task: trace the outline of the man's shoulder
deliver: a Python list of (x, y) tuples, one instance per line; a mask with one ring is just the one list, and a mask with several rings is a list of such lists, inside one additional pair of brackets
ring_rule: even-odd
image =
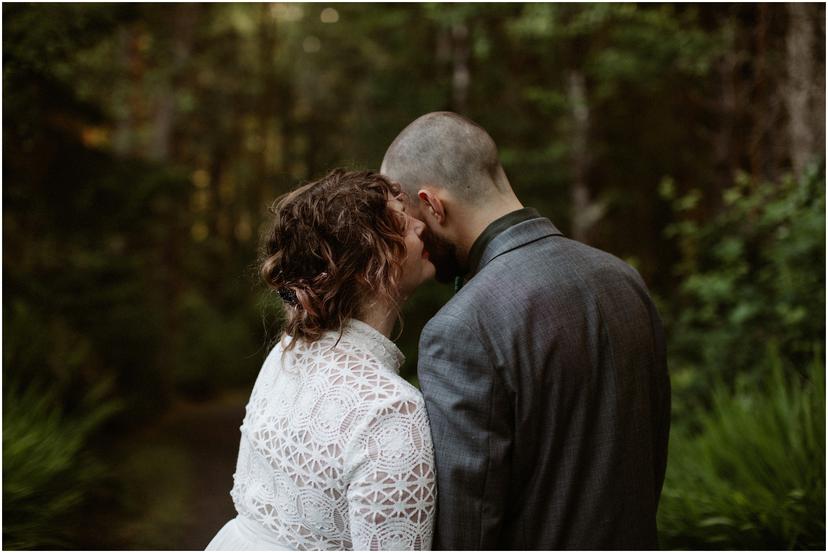
[(505, 305), (509, 302), (508, 294), (498, 292), (509, 278), (505, 273), (486, 271), (480, 273), (464, 285), (427, 323), (423, 330), (423, 335), (438, 336), (448, 334), (472, 335), (478, 337), (494, 333), (496, 328), (503, 330), (504, 318), (508, 317), (507, 312), (516, 307)]
[(473, 303), (464, 300), (463, 295), (458, 293), (454, 296), (445, 304), (440, 309), (426, 324), (422, 333), (439, 334), (449, 329), (469, 327), (473, 319), (470, 307)]
[(603, 279), (612, 275), (625, 275), (640, 279), (640, 275), (627, 263), (611, 253), (561, 235), (544, 237), (545, 238), (527, 244), (494, 259), (482, 269), (468, 285), (479, 294), (491, 297), (497, 297), (497, 290), (505, 286), (521, 285), (528, 293), (538, 288), (547, 292), (560, 286), (565, 288), (581, 280)]

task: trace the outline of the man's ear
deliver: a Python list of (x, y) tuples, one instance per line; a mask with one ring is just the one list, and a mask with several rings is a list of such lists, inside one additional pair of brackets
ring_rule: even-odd
[(429, 216), (433, 217), (438, 224), (444, 224), (446, 215), (443, 203), (438, 196), (428, 189), (420, 189), (417, 194), (420, 200), (423, 209)]

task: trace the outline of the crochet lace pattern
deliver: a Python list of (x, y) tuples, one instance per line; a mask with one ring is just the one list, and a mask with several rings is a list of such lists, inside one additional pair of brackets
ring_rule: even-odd
[(312, 344), (298, 341), (292, 350), (284, 351), (285, 337), (269, 354), (258, 377), (246, 409), (232, 495), (238, 513), (261, 524), (281, 543), (298, 550), (397, 550), (430, 549), (436, 496), (433, 450), (424, 403), (420, 392), (397, 374), (404, 358), (394, 343), (365, 323), (353, 320), (340, 332), (328, 332)]

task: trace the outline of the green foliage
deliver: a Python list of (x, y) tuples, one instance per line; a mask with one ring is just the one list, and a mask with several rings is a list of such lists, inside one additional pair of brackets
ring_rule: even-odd
[[(105, 396), (124, 400), (120, 423), (135, 425), (159, 414), (180, 393), (203, 397), (231, 386), (248, 388), (278, 325), (279, 310), (246, 279), (268, 203), (288, 188), (337, 166), (376, 168), (390, 140), (415, 117), (427, 111), (450, 109), (464, 112), (487, 128), (500, 146), (504, 165), (520, 198), (569, 231), (572, 220), (573, 101), (588, 113), (585, 181), (591, 198), (607, 208), (588, 238), (594, 245), (635, 262), (649, 286), (666, 298), (662, 312), (669, 326), (675, 414), (688, 434), (676, 433), (676, 442), (699, 439), (698, 409), (710, 405), (709, 386), (754, 386), (771, 375), (762, 353), (772, 338), (794, 381), (824, 334), (824, 177), (814, 172), (802, 182), (759, 183), (743, 179), (720, 197), (719, 190), (747, 159), (754, 173), (776, 174), (788, 167), (791, 150), (783, 116), (770, 113), (787, 100), (786, 11), (753, 4), (707, 7), (688, 4), (426, 4), (370, 6), (363, 4), (3, 4), (4, 67), (3, 144), (4, 379), (29, 389), (32, 382), (48, 382), (53, 410), (37, 407), (50, 432), (75, 436), (74, 451), (84, 451), (79, 422), (97, 411), (83, 397), (93, 382), (113, 381)], [(403, 375), (414, 379), (418, 330), (450, 295), (450, 287), (424, 286), (405, 308), (405, 327), (398, 341), (408, 357)], [(671, 211), (655, 191), (663, 174), (704, 187), (675, 200)], [(182, 505), (180, 484), (158, 503), (165, 517)], [(5, 425), (20, 436), (23, 422), (34, 434), (37, 421), (10, 412)], [(49, 469), (80, 490), (85, 464), (77, 469)], [(43, 526), (40, 536), (53, 530), (29, 503), (19, 511)], [(157, 518), (152, 516), (125, 538), (130, 546)], [(572, 95), (571, 76), (583, 78), (583, 95)], [(670, 276), (675, 254), (670, 245), (679, 245), (679, 271)], [(65, 520), (83, 504), (66, 501)], [(148, 456), (173, 459), (172, 447)], [(9, 522), (23, 524), (23, 515), (8, 514)], [(809, 11), (824, 20), (824, 6)], [(139, 486), (155, 479), (148, 469)]]
[(60, 405), (58, 395), (43, 386), (29, 386), (22, 390), (19, 385), (5, 381), (3, 396), (3, 544), (5, 549), (39, 549), (71, 546), (77, 532), (83, 507), (90, 505), (93, 491), (107, 484), (108, 469), (88, 450), (92, 434), (120, 407), (115, 402), (104, 400), (108, 386), (105, 382), (90, 391), (75, 414), (67, 414)]
[[(730, 549), (823, 549), (825, 545), (825, 391), (824, 387), (825, 283), (825, 170), (815, 167), (800, 179), (786, 178), (777, 183), (755, 182), (743, 175), (719, 196), (707, 197), (696, 189), (679, 196), (671, 179), (662, 181), (661, 196), (671, 201), (676, 220), (667, 231), (677, 242), (681, 257), (676, 267), (677, 287), (673, 302), (663, 311), (668, 327), (673, 398), (673, 423), (668, 470), (658, 518), (663, 546), (675, 548)], [(718, 214), (704, 222), (698, 221), (706, 202), (717, 204)]]
[(776, 347), (760, 348), (766, 357), (768, 380), (759, 388), (743, 387), (734, 394), (727, 386), (719, 385), (712, 390), (713, 407), (699, 415), (699, 430), (693, 431), (684, 425), (674, 426), (670, 446), (668, 469), (659, 511), (661, 547), (684, 549), (825, 549), (825, 367), (821, 352), (805, 369), (807, 380), (795, 378), (793, 384)]
[(178, 311), (182, 326), (175, 349), (176, 354), (174, 378), (176, 387), (191, 394), (203, 395), (223, 389), (243, 387), (253, 381), (267, 351), (264, 342), (256, 343), (258, 334), (254, 325), (257, 321), (254, 305), (249, 309), (238, 309), (224, 314), (194, 290), (182, 295)]
[(764, 346), (771, 342), (778, 344), (780, 355), (794, 371), (806, 366), (814, 351), (822, 345), (825, 334), (825, 187), (824, 172), (815, 168), (801, 179), (785, 178), (780, 183), (754, 182), (744, 176), (739, 177), (735, 185), (723, 192), (719, 214), (702, 224), (694, 216), (703, 197), (697, 190), (676, 198), (671, 181), (662, 183), (662, 194), (671, 200), (678, 219), (667, 230), (678, 242), (681, 258), (676, 271), (678, 290), (667, 320), (671, 337), (671, 369), (679, 401), (702, 401), (711, 385), (719, 379), (730, 385), (743, 378), (754, 384), (768, 377)]
[[(691, 5), (582, 4), (542, 3), (522, 5), (519, 15), (504, 23), (511, 41), (519, 46), (520, 55), (513, 63), (530, 65), (533, 71), (503, 77), (516, 80), (519, 98), (508, 117), (495, 118), (489, 129), (507, 137), (503, 158), (508, 173), (519, 175), (520, 196), (549, 215), (564, 232), (569, 232), (575, 216), (570, 203), (574, 156), (581, 160), (591, 197), (603, 207), (603, 215), (591, 231), (589, 241), (622, 257), (636, 256), (641, 262), (639, 269), (650, 287), (671, 290), (674, 284), (666, 277), (662, 228), (669, 222), (656, 193), (659, 174), (694, 175), (689, 179), (711, 183), (716, 179), (707, 172), (710, 165), (685, 152), (704, 152), (710, 146), (686, 129), (700, 127), (706, 115), (688, 106), (699, 106), (698, 98), (707, 96), (715, 77), (715, 66), (728, 43), (719, 29), (704, 25), (704, 10)], [(577, 107), (587, 118), (579, 125), (588, 137), (586, 145), (579, 151), (574, 113)], [(582, 78), (583, 98), (572, 94), (572, 76)], [(529, 141), (523, 137), (534, 133), (538, 124), (549, 130)], [(643, 252), (660, 250), (657, 261)], [(519, 126), (525, 116), (532, 122), (524, 129)]]

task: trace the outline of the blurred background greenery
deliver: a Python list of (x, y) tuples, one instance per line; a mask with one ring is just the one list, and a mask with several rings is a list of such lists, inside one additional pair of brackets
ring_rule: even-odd
[[(255, 265), (267, 207), (281, 193), (336, 166), (377, 168), (387, 145), (408, 122), (428, 111), (448, 109), (466, 114), (491, 131), (518, 195), (573, 237), (621, 256), (639, 270), (655, 295), (668, 330), (674, 409), (668, 473), (658, 516), (663, 547), (679, 549), (825, 549), (825, 7), (821, 4), (565, 4), (3, 4), (3, 548), (202, 548), (233, 512), (229, 494), (244, 403), (280, 320), (279, 303), (257, 283)], [(408, 303), (400, 344), (407, 356), (403, 374), (416, 382), (416, 341), (423, 324), (453, 292), (430, 283)]]

